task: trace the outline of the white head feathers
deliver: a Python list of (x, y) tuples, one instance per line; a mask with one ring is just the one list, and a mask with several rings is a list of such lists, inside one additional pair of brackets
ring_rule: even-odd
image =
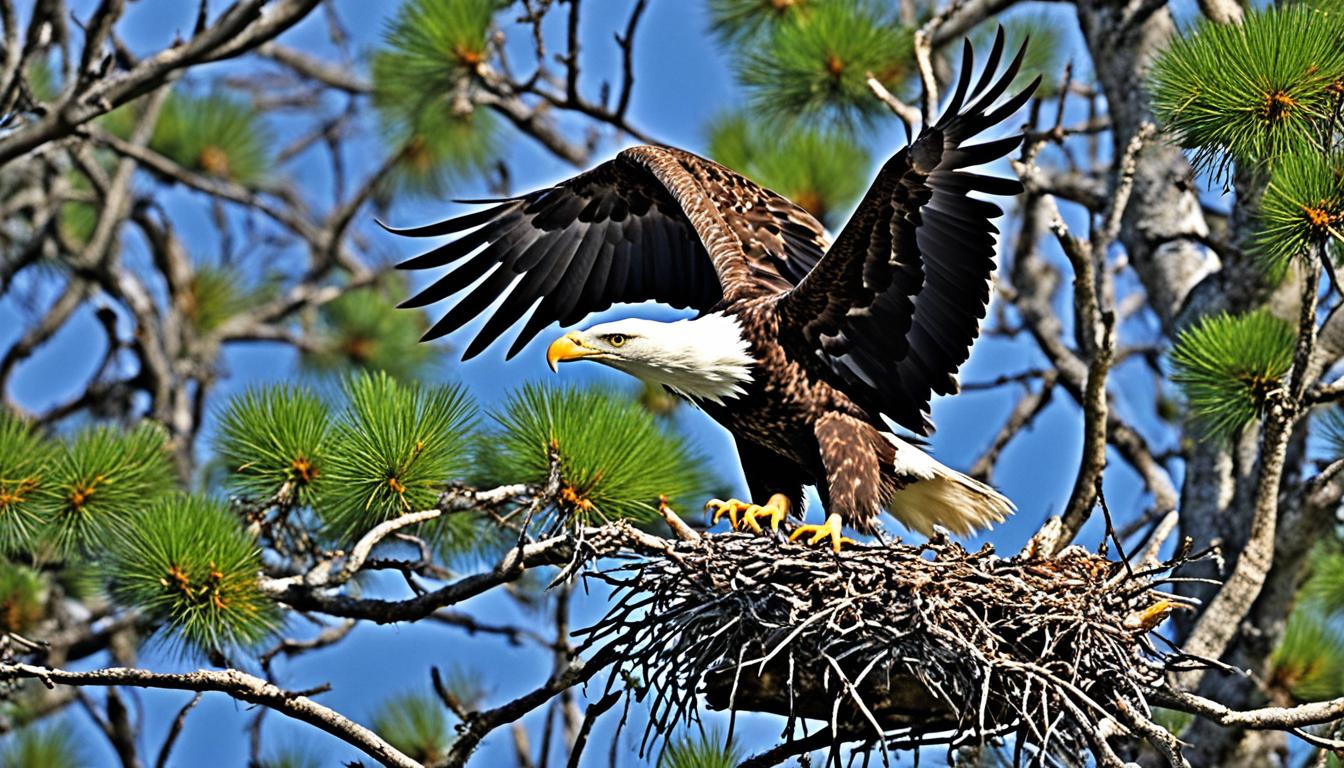
[(662, 322), (632, 318), (603, 323), (583, 331), (571, 332), (551, 346), (547, 356), (552, 362), (585, 359), (592, 359), (649, 381), (666, 386), (688, 398), (722, 404), (724, 400), (740, 396), (752, 378), (751, 367), (755, 363), (736, 317), (723, 314), (711, 314), (697, 319)]

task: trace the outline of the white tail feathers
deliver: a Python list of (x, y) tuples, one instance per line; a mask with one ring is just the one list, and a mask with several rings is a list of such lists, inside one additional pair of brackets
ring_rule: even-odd
[(887, 438), (896, 445), (897, 450), (894, 468), (904, 486), (890, 496), (885, 506), (888, 512), (907, 528), (927, 536), (932, 534), (935, 526), (941, 526), (956, 535), (965, 536), (1004, 520), (1017, 509), (1010, 500), (986, 484), (943, 465), (918, 448), (891, 435)]

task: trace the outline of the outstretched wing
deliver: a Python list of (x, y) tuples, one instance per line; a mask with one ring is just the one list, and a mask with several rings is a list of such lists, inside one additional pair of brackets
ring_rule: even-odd
[(1020, 135), (968, 146), (963, 143), (1017, 111), (1033, 93), (1039, 79), (1000, 106), (990, 109), (1017, 75), (1026, 43), (1000, 77), (993, 79), (1003, 53), (1004, 39), (1001, 28), (980, 79), (970, 87), (973, 53), (967, 41), (959, 81), (943, 117), (887, 162), (847, 224), (816, 268), (780, 302), (781, 334), (791, 334), (818, 354), (851, 395), (921, 435), (933, 429), (927, 414), (932, 393), (949, 394), (957, 390), (956, 370), (967, 358), (989, 302), (997, 229), (990, 221), (1003, 213), (997, 205), (969, 196), (973, 192), (1010, 196), (1022, 191), (1018, 180), (986, 176), (962, 170), (1003, 157), (1021, 142)]
[(826, 245), (822, 228), (807, 212), (721, 166), (687, 152), (663, 147), (640, 146), (625, 150), (614, 159), (551, 188), (500, 201), (493, 207), (427, 226), (389, 231), (414, 238), (466, 233), (451, 242), (399, 265), (403, 269), (430, 269), (466, 260), (401, 306), (421, 307), (446, 299), (476, 283), (425, 335), (426, 341), (454, 331), (505, 297), (464, 352), (464, 360), (479, 354), (531, 309), (532, 313), (507, 353), (510, 358), (549, 324), (571, 325), (618, 302), (654, 301), (706, 311), (726, 299), (786, 291), (799, 282), (817, 262)]

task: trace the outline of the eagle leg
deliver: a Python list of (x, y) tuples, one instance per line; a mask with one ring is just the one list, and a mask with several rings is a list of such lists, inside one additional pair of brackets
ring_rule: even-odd
[(788, 540), (793, 541), (809, 533), (813, 534), (807, 543), (814, 546), (824, 539), (830, 537), (833, 552), (840, 553), (843, 543), (856, 544), (856, 541), (842, 535), (842, 524), (840, 516), (835, 513), (831, 513), (824, 524), (820, 525), (807, 524), (796, 527), (790, 535)]

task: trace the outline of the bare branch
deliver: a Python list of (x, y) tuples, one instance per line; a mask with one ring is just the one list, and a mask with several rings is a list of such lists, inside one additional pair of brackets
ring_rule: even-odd
[(616, 108), (613, 114), (617, 121), (624, 122), (633, 90), (634, 81), (633, 66), (633, 45), (636, 31), (641, 18), (647, 6), (647, 0), (636, 0), (635, 4), (628, 19), (624, 34), (616, 36), (616, 41), (621, 50), (622, 56), (622, 82)]
[(577, 535), (563, 534), (509, 550), (491, 570), (462, 578), (436, 590), (401, 601), (360, 598), (331, 593), (304, 583), (304, 576), (281, 579), (261, 577), (261, 589), (276, 599), (298, 610), (319, 612), (334, 616), (363, 619), (381, 623), (417, 620), (428, 616), (441, 608), (455, 604), (517, 579), (526, 569), (544, 565), (568, 564), (574, 557), (576, 541), (593, 557), (628, 551), (665, 554), (671, 551), (672, 542), (641, 531), (624, 522), (616, 522), (599, 527), (582, 529)]
[(199, 703), (203, 697), (203, 692), (197, 692), (186, 705), (181, 708), (172, 723), (159, 751), (155, 764), (156, 768), (166, 768), (168, 759), (176, 742), (182, 731), (187, 716)]
[(606, 667), (610, 659), (604, 652), (599, 651), (591, 660), (575, 659), (540, 686), (532, 691), (496, 708), (469, 714), (462, 726), (445, 759), (433, 764), (431, 768), (459, 768), (465, 764), (485, 736), (498, 727), (512, 723), (543, 704), (559, 693), (584, 683), (598, 672)]
[(262, 12), (268, 0), (240, 0), (223, 12), (214, 24), (184, 43), (173, 46), (141, 61), (129, 71), (96, 80), (87, 87), (68, 92), (62, 101), (37, 120), (26, 124), (0, 138), (0, 166), (69, 134), (96, 117), (168, 83), (183, 70), (195, 64), (237, 55), (279, 34), (303, 18), (318, 4), (319, 0), (280, 0), (267, 13)]
[(323, 61), (303, 52), (275, 42), (265, 42), (257, 48), (258, 54), (274, 61), (301, 76), (338, 90), (355, 95), (364, 95), (372, 92), (372, 84), (356, 76), (345, 67)]
[(1334, 721), (1344, 716), (1344, 698), (1339, 698), (1287, 707), (1267, 707), (1245, 711), (1234, 710), (1218, 702), (1187, 692), (1170, 689), (1165, 689), (1153, 696), (1155, 702), (1163, 706), (1209, 719), (1223, 726), (1254, 729), (1279, 729), (1300, 728)]
[(922, 117), (919, 110), (906, 104), (895, 96), (871, 73), (866, 74), (866, 83), (871, 92), (893, 112), (904, 124), (908, 135), (913, 135), (914, 127), (922, 124)]
[(222, 692), (240, 701), (263, 706), (309, 724), (361, 750), (385, 766), (393, 768), (423, 768), (420, 764), (405, 755), (367, 728), (308, 698), (280, 688), (261, 679), (234, 669), (219, 671), (200, 670), (181, 674), (163, 674), (135, 668), (107, 668), (77, 672), (32, 665), (0, 663), (0, 679), (37, 679), (49, 688), (59, 684), (83, 687), (102, 687), (125, 686), (174, 690)]

